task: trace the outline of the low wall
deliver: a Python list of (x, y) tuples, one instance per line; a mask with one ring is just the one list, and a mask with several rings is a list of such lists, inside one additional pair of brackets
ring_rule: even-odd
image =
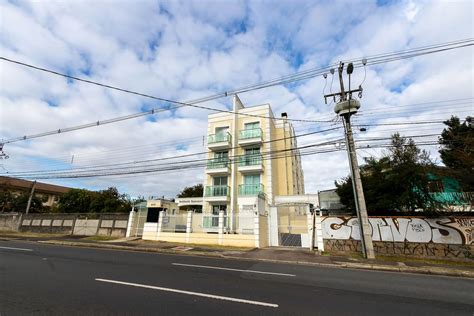
[[(412, 217), (370, 217), (369, 221), (376, 254), (383, 255), (401, 255), (440, 258), (459, 258), (474, 259), (474, 217), (450, 217), (434, 218)], [(359, 221), (356, 217), (322, 217), (322, 223), (324, 250), (334, 253), (361, 252)]]
[(21, 214), (19, 213), (3, 213), (5, 214), (0, 214), (0, 231), (17, 231), (21, 221)]
[(128, 220), (128, 214), (76, 214), (54, 213), (48, 213), (46, 214), (24, 214), (18, 229), (21, 232), (47, 233), (54, 234), (66, 234), (84, 236), (91, 236), (96, 235), (100, 236), (121, 237), (125, 237)]

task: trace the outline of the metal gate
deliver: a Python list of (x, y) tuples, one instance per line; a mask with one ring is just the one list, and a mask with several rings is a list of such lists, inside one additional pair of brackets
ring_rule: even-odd
[(98, 229), (99, 221), (98, 219), (90, 219), (84, 218), (86, 219), (76, 219), (74, 226), (73, 234), (75, 235), (88, 236), (96, 235)]
[(292, 206), (277, 206), (278, 223), (279, 246), (298, 247), (309, 247), (308, 220), (307, 211), (308, 207), (299, 205)]
[(147, 217), (148, 211), (147, 204), (146, 202), (142, 202), (135, 206), (136, 212), (135, 217), (133, 223), (132, 236), (137, 237), (142, 237), (143, 235), (143, 231), (144, 227)]

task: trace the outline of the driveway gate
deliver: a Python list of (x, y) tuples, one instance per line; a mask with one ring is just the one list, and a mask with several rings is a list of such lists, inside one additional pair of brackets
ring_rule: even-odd
[(296, 206), (277, 206), (278, 223), (279, 246), (300, 247), (308, 247), (310, 241), (308, 231), (308, 217), (306, 212), (307, 206), (296, 205)]

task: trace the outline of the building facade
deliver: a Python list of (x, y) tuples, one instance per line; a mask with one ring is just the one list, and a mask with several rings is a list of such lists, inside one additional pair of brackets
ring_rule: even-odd
[(204, 183), (203, 214), (218, 215), (222, 210), (229, 218), (229, 225), (231, 231), (236, 229), (238, 220), (236, 216), (251, 213), (257, 210), (261, 213), (268, 211), (268, 205), (272, 204), (275, 196), (282, 195), (304, 195), (304, 178), (301, 164), (301, 160), (293, 127), (287, 120), (286, 112), (279, 118), (275, 118), (269, 104), (245, 108), (238, 96), (234, 96), (233, 103), (233, 113), (219, 113), (208, 115), (207, 165), (205, 170)]
[(24, 193), (29, 194), (33, 188), (34, 195), (42, 200), (42, 204), (46, 207), (50, 207), (58, 203), (61, 195), (69, 191), (72, 188), (39, 182), (35, 182), (11, 177), (0, 176), (0, 191), (8, 191), (14, 195), (17, 196)]

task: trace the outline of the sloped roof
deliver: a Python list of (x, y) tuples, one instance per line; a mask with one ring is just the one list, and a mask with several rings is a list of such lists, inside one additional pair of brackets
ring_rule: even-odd
[[(14, 189), (25, 190), (30, 190), (34, 181), (25, 180), (11, 177), (0, 176), (0, 188)], [(36, 182), (35, 192), (39, 193), (56, 194), (62, 194), (68, 192), (71, 188), (67, 187), (50, 184), (40, 182)]]

